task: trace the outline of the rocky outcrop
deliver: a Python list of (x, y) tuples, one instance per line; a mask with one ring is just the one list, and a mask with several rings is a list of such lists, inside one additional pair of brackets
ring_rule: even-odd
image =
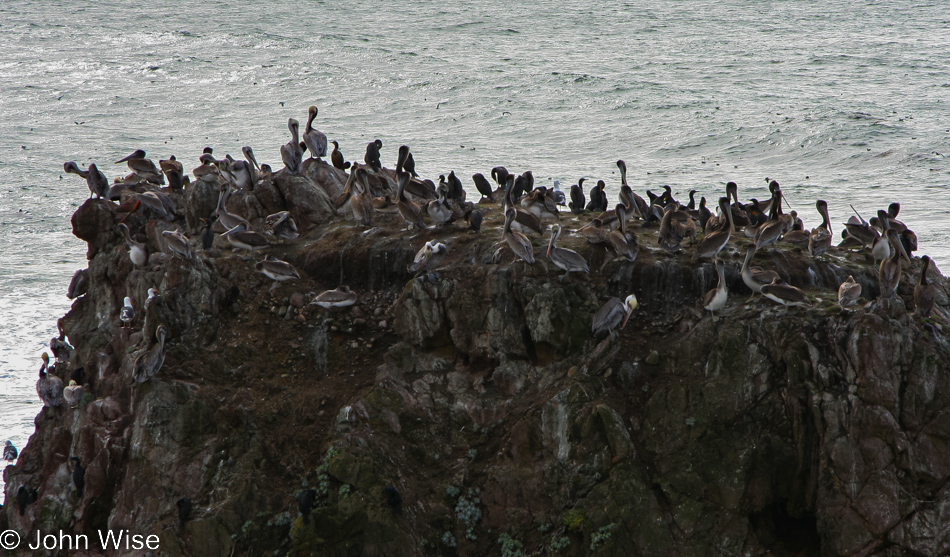
[[(6, 495), (0, 525), (34, 537), (37, 530), (88, 534), (107, 528), (160, 537), (161, 555), (526, 555), (940, 555), (950, 543), (942, 523), (950, 497), (950, 430), (943, 411), (950, 403), (950, 353), (944, 316), (922, 318), (912, 314), (911, 291), (921, 264), (908, 267), (896, 300), (876, 301), (876, 275), (862, 256), (838, 250), (820, 261), (790, 246), (756, 258), (808, 292), (812, 307), (785, 309), (749, 296), (737, 274), (746, 240), (724, 252), (731, 302), (715, 322), (697, 303), (717, 279), (713, 267), (644, 247), (635, 264), (622, 263), (579, 237), (562, 236), (562, 243), (588, 258), (593, 275), (566, 279), (546, 260), (492, 264), (500, 211), (487, 206), (483, 235), (465, 234), (461, 227), (403, 233), (398, 215), (377, 215), (379, 228), (367, 233), (332, 216), (326, 190), (309, 177), (278, 176), (234, 197), (255, 219), (275, 208), (290, 210), (307, 233), (268, 252), (295, 265), (303, 278), (276, 288), (245, 259), (216, 247), (189, 260), (158, 256), (146, 267), (134, 268), (114, 223), (123, 218), (135, 235), (157, 250), (162, 232), (183, 223), (158, 223), (104, 201), (87, 201), (73, 216), (74, 233), (89, 243), (89, 292), (75, 301), (63, 324), (75, 351), (55, 372), (85, 367), (87, 397), (75, 408), (44, 409), (36, 418), (36, 431), (15, 466), (5, 469)], [(609, 297), (636, 293), (642, 305), (616, 340), (590, 336), (591, 316)], [(165, 364), (153, 380), (132, 384), (134, 358), (153, 345), (158, 323), (168, 330)], [(435, 273), (415, 279), (406, 269), (416, 251), (431, 238), (449, 244), (449, 258)], [(318, 292), (344, 284), (356, 290), (360, 301), (351, 308), (325, 310), (308, 303)], [(864, 285), (866, 299), (853, 311), (838, 308), (833, 290), (849, 274)], [(122, 328), (117, 315), (125, 295), (141, 310), (131, 329)], [(74, 454), (87, 467), (83, 497), (72, 485), (69, 459)], [(20, 485), (37, 489), (39, 498), (20, 515), (14, 497)], [(313, 512), (305, 521), (294, 496), (311, 488), (316, 494)], [(179, 527), (176, 502), (186, 496), (195, 504), (190, 519)], [(145, 312), (144, 302), (150, 287), (158, 288), (163, 298)], [(940, 276), (938, 304), (947, 311), (947, 281)], [(641, 246), (655, 246), (651, 230), (640, 230)], [(111, 549), (107, 555), (141, 554)]]

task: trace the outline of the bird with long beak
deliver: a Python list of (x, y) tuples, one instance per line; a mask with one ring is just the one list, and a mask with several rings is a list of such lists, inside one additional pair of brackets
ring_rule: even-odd
[(328, 144), (327, 137), (324, 133), (314, 128), (312, 124), (318, 113), (318, 109), (315, 105), (311, 105), (308, 110), (308, 119), (303, 136), (303, 140), (310, 152), (311, 158), (318, 158), (326, 156)]
[(280, 151), (281, 157), (289, 174), (299, 174), (301, 170), (303, 151), (300, 145), (299, 132), (299, 122), (293, 118), (288, 119), (288, 128), (291, 133), (291, 141), (281, 146)]
[(315, 305), (325, 308), (338, 307), (346, 307), (354, 305), (357, 300), (356, 292), (352, 292), (348, 286), (342, 285), (336, 289), (325, 291), (316, 297), (310, 304)]
[(722, 260), (716, 259), (716, 266), (718, 277), (718, 283), (717, 287), (707, 292), (704, 297), (703, 307), (711, 312), (713, 321), (716, 321), (715, 311), (722, 309), (726, 304), (728, 296), (728, 290), (725, 283), (724, 272), (724, 264)]
[(816, 203), (816, 207), (823, 220), (821, 225), (811, 231), (808, 242), (808, 249), (813, 257), (817, 257), (825, 253), (831, 247), (833, 235), (826, 201), (819, 199)]
[(75, 174), (86, 180), (90, 193), (90, 199), (94, 194), (98, 199), (107, 196), (110, 186), (106, 177), (98, 168), (95, 164), (90, 164), (87, 170), (81, 170), (76, 162), (72, 161), (64, 163), (64, 172)]
[(174, 154), (168, 159), (159, 161), (159, 166), (162, 172), (168, 181), (169, 186), (172, 191), (181, 192), (184, 187), (184, 175), (182, 163), (175, 158)]
[(299, 274), (291, 264), (269, 255), (262, 261), (256, 263), (255, 268), (274, 281), (271, 290), (276, 289), (280, 282), (300, 278)]
[(283, 238), (289, 240), (295, 240), (299, 235), (296, 224), (289, 212), (290, 211), (282, 211), (269, 215), (264, 219), (265, 231), (269, 231), (279, 238)]
[(511, 230), (512, 222), (515, 218), (515, 210), (509, 207), (505, 214), (505, 222), (503, 232), (503, 239), (508, 245), (516, 256), (528, 264), (533, 264), (535, 261), (532, 244), (524, 234)]
[(853, 307), (857, 303), (862, 291), (862, 286), (854, 280), (853, 276), (849, 276), (839, 287), (838, 292), (838, 303), (841, 308), (848, 308)]
[(554, 224), (546, 255), (556, 266), (565, 271), (560, 280), (563, 282), (571, 272), (578, 272), (589, 274), (589, 267), (587, 261), (578, 253), (570, 249), (558, 247), (556, 243), (561, 233), (561, 228), (559, 224)]
[(740, 276), (748, 288), (753, 291), (753, 296), (757, 293), (761, 293), (762, 287), (777, 280), (781, 280), (777, 272), (773, 270), (765, 270), (760, 267), (750, 265), (756, 250), (754, 244), (749, 246), (740, 272)]
[(443, 243), (429, 241), (417, 252), (412, 263), (408, 267), (408, 271), (419, 274), (431, 272), (440, 266), (447, 254), (447, 246)]
[(622, 301), (618, 298), (614, 297), (609, 300), (594, 314), (592, 322), (591, 331), (595, 336), (599, 336), (604, 333), (609, 333), (613, 339), (615, 330), (619, 325), (621, 330), (624, 328), (632, 313), (638, 305), (637, 297), (632, 293)]
[(63, 382), (57, 375), (48, 373), (49, 362), (49, 358), (48, 354), (44, 352), (42, 356), (43, 363), (39, 372), (39, 378), (36, 384), (36, 390), (38, 395), (44, 403), (44, 406), (52, 407), (56, 407), (61, 405), (63, 401)]
[(146, 152), (141, 149), (137, 149), (131, 154), (124, 158), (119, 160), (115, 164), (126, 162), (128, 167), (140, 180), (149, 182), (160, 185), (165, 185), (165, 180), (163, 175), (153, 161), (146, 158)]
[(785, 306), (808, 305), (809, 303), (807, 296), (803, 291), (793, 286), (779, 283), (778, 278), (771, 283), (763, 286), (760, 293), (767, 298), (775, 302)]
[(731, 237), (734, 227), (732, 210), (729, 205), (729, 199), (726, 197), (719, 197), (720, 214), (725, 215), (728, 222), (728, 225), (707, 234), (698, 242), (692, 256), (692, 261), (696, 261), (702, 258), (711, 258), (716, 256), (728, 243)]
[(636, 240), (636, 236), (631, 237), (627, 235), (626, 226), (626, 207), (622, 204), (617, 204), (615, 208), (617, 219), (618, 229), (611, 231), (607, 239), (610, 246), (614, 251), (618, 258), (625, 259), (630, 262), (634, 262), (638, 254), (638, 244)]
[(921, 269), (918, 282), (914, 289), (914, 299), (916, 310), (915, 314), (924, 317), (930, 316), (934, 312), (936, 301), (936, 286), (928, 282), (927, 276), (931, 263), (931, 258), (925, 255), (922, 259), (923, 263)]
[(158, 342), (136, 359), (133, 366), (133, 377), (134, 381), (141, 383), (146, 381), (157, 374), (163, 366), (165, 355), (165, 348), (166, 330), (164, 325), (159, 325), (155, 334)]
[(76, 407), (82, 399), (83, 393), (83, 387), (74, 380), (70, 380), (68, 385), (64, 390), (64, 400), (72, 407)]
[(145, 244), (140, 242), (134, 241), (131, 237), (129, 229), (124, 223), (120, 223), (118, 226), (125, 238), (127, 245), (129, 248), (129, 256), (134, 265), (138, 267), (144, 267), (147, 262), (147, 253)]
[(163, 231), (162, 234), (168, 251), (174, 256), (185, 259), (192, 259), (192, 253), (190, 240), (181, 232), (177, 230), (173, 231)]
[(891, 256), (880, 263), (878, 277), (882, 300), (895, 296), (900, 282), (902, 272), (901, 265), (901, 258), (909, 262), (910, 260), (906, 253), (897, 233), (892, 229), (887, 229), (886, 235), (891, 244)]
[(249, 251), (253, 251), (268, 248), (270, 244), (266, 237), (255, 231), (248, 230), (248, 227), (242, 223), (227, 231), (223, 235), (232, 246)]

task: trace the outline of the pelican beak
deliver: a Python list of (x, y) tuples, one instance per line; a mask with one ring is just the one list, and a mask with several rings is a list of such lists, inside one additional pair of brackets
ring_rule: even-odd
[(632, 314), (632, 312), (634, 308), (630, 305), (628, 303), (628, 308), (624, 319), (621, 325), (621, 329), (622, 329), (626, 326), (627, 322)]
[(550, 257), (551, 249), (551, 247), (549, 246), (546, 253), (546, 257)]
[(132, 208), (117, 224), (121, 224), (133, 213), (138, 209), (141, 204), (140, 200), (136, 199), (135, 203)]

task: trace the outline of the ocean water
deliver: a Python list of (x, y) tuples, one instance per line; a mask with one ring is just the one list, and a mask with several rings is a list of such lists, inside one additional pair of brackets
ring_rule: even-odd
[(615, 160), (626, 159), (630, 183), (638, 192), (668, 184), (679, 194), (694, 188), (709, 198), (721, 196), (726, 181), (737, 181), (742, 199), (767, 197), (766, 178), (776, 178), (809, 227), (817, 224), (816, 198), (828, 200), (836, 230), (849, 217), (851, 203), (867, 217), (894, 200), (902, 202), (901, 218), (919, 234), (921, 251), (950, 266), (950, 163), (950, 65), (949, 16), (944, 3), (892, 2), (710, 1), (579, 2), (405, 2), (85, 2), (66, 0), (56, 3), (32, 1), (0, 3), (0, 442), (9, 439), (22, 449), (33, 430), (32, 420), (41, 407), (34, 390), (40, 355), (69, 305), (64, 293), (74, 271), (85, 266), (85, 245), (71, 235), (69, 216), (89, 195), (83, 179), (62, 173), (62, 162), (97, 163), (111, 179), (127, 170), (111, 163), (142, 147), (154, 161), (175, 154), (190, 170), (204, 146), (239, 156), (241, 145), (252, 145), (259, 160), (280, 168), (279, 146), (288, 140), (287, 118), (305, 119), (310, 103), (321, 109), (315, 126), (339, 141), (346, 158), (361, 160), (367, 141), (383, 139), (383, 164), (393, 167), (399, 144), (410, 144), (421, 175), (434, 178), (453, 169), (474, 194), (469, 176), (502, 163), (513, 171), (533, 170), (538, 184), (568, 187), (581, 177), (606, 180), (611, 201), (620, 185)]

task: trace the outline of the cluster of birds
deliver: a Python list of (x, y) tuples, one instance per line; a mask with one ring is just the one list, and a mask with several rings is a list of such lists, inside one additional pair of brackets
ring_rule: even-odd
[[(396, 214), (407, 230), (443, 230), (448, 224), (465, 220), (469, 232), (480, 233), (485, 211), (501, 202), (502, 235), (489, 261), (499, 263), (505, 246), (526, 266), (537, 262), (530, 234), (545, 236), (545, 222), (552, 221), (545, 257), (565, 273), (559, 279), (591, 274), (588, 261), (576, 251), (556, 245), (563, 232), (560, 219), (565, 208), (578, 217), (592, 217), (573, 231), (591, 243), (605, 245), (621, 263), (635, 263), (641, 247), (640, 235), (655, 228), (658, 247), (669, 255), (690, 249), (692, 261), (713, 260), (719, 283), (703, 297), (703, 307), (714, 315), (724, 308), (729, 297), (720, 252), (741, 233), (751, 240), (739, 275), (751, 291), (784, 306), (808, 305), (808, 295), (783, 281), (777, 272), (751, 265), (755, 254), (783, 242), (803, 246), (817, 259), (833, 247), (833, 234), (826, 201), (815, 202), (822, 223), (809, 231), (796, 211), (783, 212), (784, 198), (778, 182), (769, 180), (770, 199), (740, 202), (736, 182), (727, 183), (725, 195), (716, 199), (717, 214), (711, 211), (704, 196), (696, 203), (696, 190), (689, 191), (687, 204), (677, 201), (668, 185), (660, 195), (646, 190), (646, 200), (629, 187), (625, 161), (617, 160), (620, 177), (618, 200), (611, 208), (603, 179), (584, 195), (584, 177), (571, 187), (568, 196), (558, 187), (536, 186), (531, 170), (518, 174), (498, 165), (488, 175), (476, 173), (471, 178), (481, 197), (477, 202), (468, 201), (465, 186), (453, 170), (435, 181), (420, 178), (409, 146), (399, 146), (394, 172), (381, 165), (382, 140), (368, 142), (362, 162), (346, 161), (337, 143), (312, 126), (319, 110), (311, 105), (302, 137), (297, 119), (289, 119), (290, 140), (279, 149), (284, 168), (275, 173), (268, 164), (259, 164), (250, 146), (241, 148), (245, 160), (215, 158), (213, 148), (205, 148), (189, 178), (174, 155), (156, 165), (141, 148), (115, 163), (125, 163), (131, 173), (111, 183), (94, 163), (83, 169), (75, 162), (64, 163), (64, 171), (85, 178), (91, 197), (132, 204), (129, 212), (118, 225), (135, 268), (149, 265), (149, 245), (136, 240), (125, 221), (130, 213), (141, 210), (150, 218), (172, 222), (180, 217), (173, 195), (182, 193), (195, 180), (219, 188), (217, 210), (203, 219), (197, 243), (178, 229), (162, 232), (164, 257), (191, 260), (198, 247), (208, 252), (215, 241), (214, 222), (222, 224), (222, 236), (233, 248), (252, 254), (272, 246), (274, 238), (293, 242), (300, 234), (288, 210), (266, 216), (262, 231), (255, 230), (247, 219), (226, 209), (229, 195), (252, 192), (264, 180), (272, 180), (280, 173), (297, 176), (329, 153), (331, 164), (347, 176), (343, 193), (333, 200), (334, 208), (371, 234), (380, 215)], [(896, 202), (867, 222), (856, 212), (844, 226), (839, 248), (868, 250), (876, 263), (882, 298), (894, 297), (902, 274), (901, 262), (917, 249), (916, 235), (897, 218), (900, 208)], [(44, 352), (37, 391), (45, 406), (76, 405), (82, 399), (83, 368), (72, 370), (69, 387), (54, 373), (55, 365), (67, 363), (70, 349), (60, 325), (60, 336), (50, 343), (57, 362), (53, 366)], [(159, 291), (151, 287), (145, 306), (144, 335), (150, 345), (135, 360), (132, 377), (139, 383), (155, 376), (163, 365), (167, 330), (148, 312), (162, 303)], [(635, 294), (610, 299), (592, 316), (591, 333), (614, 338), (639, 304)], [(407, 269), (417, 277), (430, 276), (444, 263), (450, 247), (444, 242), (429, 239), (418, 251)], [(273, 281), (272, 288), (301, 276), (291, 264), (268, 254), (253, 267)], [(936, 288), (926, 280), (931, 258), (925, 256), (914, 296), (918, 314), (929, 315), (934, 311)], [(353, 306), (357, 301), (357, 294), (344, 285), (321, 293), (311, 303), (325, 308)], [(838, 289), (841, 307), (853, 307), (860, 296), (861, 287), (851, 276)], [(89, 284), (86, 269), (76, 272), (67, 292), (70, 300), (85, 294)], [(123, 328), (133, 328), (137, 316), (131, 297), (125, 297), (119, 316)], [(296, 498), (305, 517), (314, 503), (311, 492), (303, 492)], [(177, 503), (185, 521), (192, 503), (184, 498)]]

